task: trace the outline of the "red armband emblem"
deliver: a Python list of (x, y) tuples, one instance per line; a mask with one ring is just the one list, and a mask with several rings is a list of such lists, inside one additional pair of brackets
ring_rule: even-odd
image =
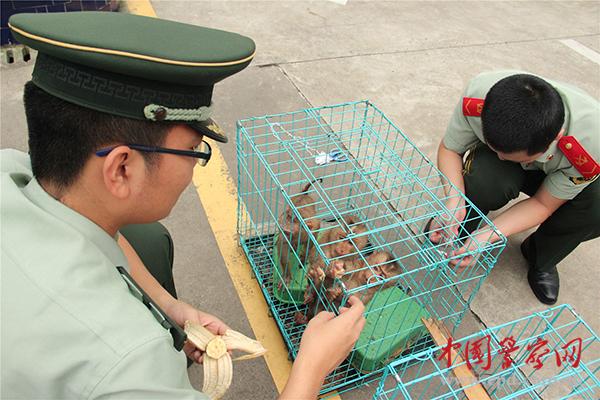
[(558, 140), (558, 146), (565, 156), (577, 171), (586, 179), (592, 178), (600, 174), (600, 166), (583, 147), (574, 136), (564, 136)]
[(463, 112), (464, 116), (476, 117), (480, 117), (483, 109), (484, 101), (483, 99), (464, 97), (463, 100)]

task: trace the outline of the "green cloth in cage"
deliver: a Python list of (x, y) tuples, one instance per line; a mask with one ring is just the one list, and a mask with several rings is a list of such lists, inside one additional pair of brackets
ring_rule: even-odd
[(351, 357), (351, 364), (357, 369), (364, 373), (372, 372), (383, 367), (418, 340), (428, 333), (420, 318), (430, 318), (429, 313), (399, 287), (393, 287), (377, 293), (366, 307), (366, 324), (356, 344)]
[[(299, 264), (295, 256), (290, 252), (288, 259), (288, 266), (290, 273), (291, 280), (287, 285), (282, 281), (282, 277), (284, 270), (280, 263), (280, 257), (278, 249), (276, 245), (279, 233), (276, 233), (274, 237), (273, 258), (275, 266), (279, 272), (273, 272), (273, 294), (276, 299), (283, 303), (301, 305), (304, 300), (304, 293), (307, 285), (307, 281), (305, 271)], [(300, 246), (296, 251), (297, 254), (305, 254), (305, 246)]]

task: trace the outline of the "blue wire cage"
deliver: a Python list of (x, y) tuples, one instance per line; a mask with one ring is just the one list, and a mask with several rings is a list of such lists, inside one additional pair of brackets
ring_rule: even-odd
[[(454, 342), (461, 347), (456, 350), (463, 357), (448, 366), (446, 357), (441, 357), (443, 346), (435, 347), (391, 363), (381, 380), (374, 399), (378, 400), (455, 399), (468, 399), (465, 391), (481, 383), (490, 398), (495, 400), (522, 399), (583, 399), (596, 400), (600, 398), (600, 341), (598, 336), (570, 306), (562, 305), (495, 327), (487, 329)], [(489, 362), (486, 355), (483, 363), (471, 363), (474, 378), (461, 383), (457, 369), (466, 367), (468, 359), (464, 353), (467, 342), (474, 343), (488, 338), (490, 347)], [(515, 339), (508, 347), (506, 338)], [(510, 355), (510, 363), (506, 361), (505, 354)]]
[[(433, 345), (421, 321), (422, 317), (434, 317), (454, 331), (460, 323), (471, 301), (505, 246), (506, 240), (487, 218), (461, 193), (447, 181), (429, 159), (378, 108), (367, 100), (241, 120), (237, 124), (238, 198), (238, 230), (240, 241), (289, 350), (291, 358), (295, 358), (305, 326), (298, 318), (320, 310), (337, 312), (353, 294), (366, 302), (366, 326), (350, 357), (327, 378), (321, 392), (350, 389), (378, 378), (389, 363), (400, 356), (414, 353)], [(309, 273), (319, 264), (327, 277), (321, 282)], [(337, 253), (331, 249), (344, 242), (345, 253)], [(460, 269), (449, 266), (451, 260), (463, 263)], [(454, 253), (468, 243), (467, 252)], [(307, 292), (313, 293), (313, 301), (306, 301)], [(463, 222), (471, 225), (470, 230), (462, 229)], [(387, 254), (384, 261), (375, 257)]]

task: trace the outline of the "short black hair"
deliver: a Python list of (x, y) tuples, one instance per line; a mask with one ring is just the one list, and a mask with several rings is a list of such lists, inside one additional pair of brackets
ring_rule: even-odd
[(484, 140), (495, 150), (507, 153), (519, 151), (526, 151), (530, 155), (546, 151), (561, 129), (564, 121), (564, 106), (560, 95), (554, 87), (541, 78), (527, 74), (517, 74), (502, 79), (491, 88), (485, 98), (481, 117)]
[[(95, 151), (112, 144), (131, 143), (153, 146), (161, 146), (173, 124), (169, 123), (138, 120), (117, 116), (83, 107), (51, 95), (30, 81), (25, 84), (24, 93), (24, 103), (29, 135), (29, 150), (33, 175), (40, 181), (50, 182), (62, 190), (72, 185), (82, 171), (85, 164)], [(155, 165), (158, 158), (157, 154), (142, 152), (147, 165), (151, 168)]]

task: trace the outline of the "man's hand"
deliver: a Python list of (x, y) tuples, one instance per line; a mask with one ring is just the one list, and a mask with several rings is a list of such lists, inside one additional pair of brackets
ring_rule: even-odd
[(457, 201), (452, 199), (446, 204), (446, 208), (451, 212), (450, 216), (446, 215), (442, 215), (436, 218), (434, 218), (426, 229), (426, 233), (428, 236), (430, 241), (435, 244), (451, 241), (454, 237), (458, 236), (460, 226), (466, 215), (464, 200), (461, 199)]
[[(219, 335), (224, 335), (229, 328), (226, 324), (216, 317), (210, 314), (198, 310), (183, 301), (177, 300), (168, 305), (170, 306), (164, 310), (170, 318), (174, 320), (179, 325), (183, 327), (186, 320), (197, 322), (206, 328), (214, 334)], [(184, 346), (183, 350), (188, 357), (198, 363), (202, 363), (203, 352), (197, 348), (189, 341)]]
[[(542, 223), (562, 205), (566, 202), (566, 200), (555, 198), (550, 194), (544, 186), (541, 186), (535, 195), (527, 199), (521, 201), (515, 204), (494, 219), (493, 222), (498, 230), (507, 237), (531, 228)], [(462, 247), (452, 252), (451, 256), (459, 256), (465, 253), (477, 250), (479, 244), (483, 247), (485, 243), (493, 243), (501, 238), (489, 228), (482, 227), (479, 231), (473, 233), (472, 235)], [(451, 265), (457, 267), (464, 267), (473, 262), (473, 256), (468, 255), (450, 261)]]
[[(230, 328), (219, 319), (212, 315), (198, 310), (186, 303), (176, 299), (163, 288), (149, 272), (133, 248), (122, 234), (120, 235), (118, 242), (127, 258), (133, 278), (144, 290), (163, 310), (170, 318), (183, 328), (186, 320), (198, 322), (214, 334), (222, 335)], [(188, 341), (184, 346), (184, 353), (191, 359), (201, 364), (203, 352), (198, 349)]]
[(316, 399), (325, 377), (345, 359), (358, 339), (366, 321), (363, 315), (366, 306), (355, 296), (351, 296), (348, 300), (349, 308), (345, 307), (340, 309), (340, 315), (336, 317), (334, 313), (323, 311), (317, 314), (308, 324), (302, 336), (299, 351), (286, 386), (279, 399)]
[(452, 253), (448, 256), (452, 258), (449, 263), (451, 266), (456, 267), (461, 271), (461, 270), (472, 262), (474, 257), (473, 255), (463, 255), (466, 253), (476, 250), (478, 247), (476, 240), (468, 239), (464, 245), (460, 248), (451, 252)]

